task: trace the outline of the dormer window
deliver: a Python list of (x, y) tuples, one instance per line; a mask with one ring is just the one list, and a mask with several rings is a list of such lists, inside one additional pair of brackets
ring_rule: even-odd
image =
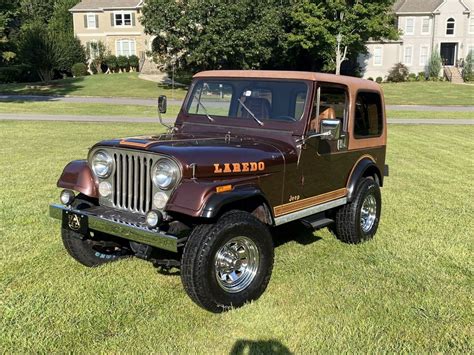
[(455, 33), (455, 19), (453, 18), (449, 18), (447, 21), (446, 31), (446, 35), (448, 35), (453, 36)]

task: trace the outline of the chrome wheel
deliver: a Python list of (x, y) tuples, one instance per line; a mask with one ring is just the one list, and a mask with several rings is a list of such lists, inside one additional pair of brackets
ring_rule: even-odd
[(259, 266), (259, 251), (255, 243), (250, 239), (243, 236), (233, 238), (229, 241), (217, 251), (214, 260), (214, 266), (216, 278), (219, 286), (227, 292), (232, 293), (237, 293), (247, 288), (256, 276)]
[(377, 202), (375, 196), (371, 194), (366, 196), (361, 208), (360, 219), (360, 223), (362, 230), (366, 233), (370, 231), (375, 224), (377, 208)]

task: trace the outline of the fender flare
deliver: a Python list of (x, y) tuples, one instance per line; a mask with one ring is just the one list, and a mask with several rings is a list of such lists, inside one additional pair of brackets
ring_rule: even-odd
[(76, 191), (93, 198), (99, 198), (98, 189), (98, 183), (95, 177), (86, 160), (75, 160), (66, 165), (57, 183), (57, 187), (59, 187)]
[(368, 157), (366, 157), (357, 162), (350, 175), (348, 180), (347, 187), (347, 198), (348, 202), (352, 201), (356, 192), (357, 185), (360, 179), (365, 176), (372, 176), (375, 174), (381, 187), (383, 183), (383, 180), (379, 169), (373, 160)]
[(200, 214), (200, 217), (205, 218), (216, 218), (221, 211), (231, 204), (242, 202), (252, 199), (258, 199), (268, 207), (268, 214), (267, 219), (269, 224), (273, 224), (274, 221), (270, 206), (263, 192), (257, 186), (247, 186), (249, 185), (240, 187), (237, 186), (231, 191), (223, 193), (215, 193), (208, 198), (203, 207)]

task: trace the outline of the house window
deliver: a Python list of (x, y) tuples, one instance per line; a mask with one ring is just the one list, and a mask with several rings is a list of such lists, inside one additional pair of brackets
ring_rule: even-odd
[(115, 13), (114, 16), (114, 25), (117, 26), (132, 26), (133, 24), (133, 18), (132, 13)]
[(474, 34), (474, 15), (471, 15), (469, 25), (469, 34)]
[(376, 137), (381, 135), (383, 131), (383, 114), (381, 97), (378, 93), (360, 92), (357, 96), (355, 112), (354, 129), (354, 135), (356, 139)]
[(117, 40), (116, 43), (116, 55), (119, 56), (126, 56), (128, 57), (132, 55), (136, 55), (136, 44), (135, 40)]
[(454, 18), (451, 18), (447, 20), (446, 33), (446, 35), (454, 35), (455, 33), (455, 22)]
[(376, 66), (381, 66), (382, 64), (382, 58), (383, 48), (381, 47), (375, 47), (374, 50), (373, 64)]
[(84, 27), (90, 29), (94, 29), (98, 28), (98, 15), (94, 14), (85, 14), (84, 17)]
[(413, 48), (412, 46), (408, 46), (404, 48), (404, 64), (406, 65), (410, 65), (412, 64), (413, 52)]
[(428, 46), (421, 46), (420, 51), (420, 65), (424, 66), (428, 64)]
[(414, 34), (415, 22), (415, 18), (408, 18), (406, 19), (405, 28), (405, 34), (410, 35)]
[(430, 30), (430, 18), (428, 17), (424, 17), (422, 20), (422, 26), (421, 33), (424, 34), (429, 34)]

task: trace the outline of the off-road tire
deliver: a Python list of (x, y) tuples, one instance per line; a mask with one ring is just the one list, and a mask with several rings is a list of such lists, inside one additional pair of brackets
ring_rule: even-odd
[[(181, 262), (181, 279), (185, 290), (193, 301), (206, 310), (217, 313), (242, 306), (249, 301), (258, 299), (266, 289), (272, 273), (274, 254), (273, 243), (269, 228), (249, 213), (240, 211), (231, 211), (220, 217), (215, 224), (204, 224), (196, 226), (191, 233), (185, 245)], [(259, 254), (258, 269), (250, 284), (241, 291), (233, 293), (224, 290), (217, 279), (215, 261), (216, 255), (226, 243), (239, 237), (244, 237), (250, 239), (258, 249)]]
[[(100, 239), (100, 234), (97, 233), (97, 241), (89, 239), (80, 234), (68, 229), (62, 228), (61, 233), (63, 244), (68, 254), (80, 263), (88, 267), (94, 267), (129, 256), (129, 251), (119, 248), (110, 252), (104, 248), (98, 248), (97, 243)], [(86, 196), (79, 194), (76, 198), (72, 205), (75, 208), (84, 209), (93, 206), (93, 202)]]
[(128, 256), (128, 252), (119, 248), (119, 249), (110, 252), (94, 248), (96, 242), (90, 239), (86, 239), (81, 235), (69, 229), (62, 228), (62, 240), (65, 248), (69, 255), (82, 264), (88, 267), (96, 267), (106, 263), (120, 259)]
[[(364, 178), (359, 182), (354, 199), (349, 203), (337, 210), (335, 218), (335, 222), (331, 229), (337, 238), (343, 242), (351, 244), (357, 244), (372, 239), (376, 233), (380, 218), (382, 204), (381, 201), (381, 195), (379, 186), (373, 178), (367, 177), (369, 178)], [(376, 204), (375, 220), (369, 230), (363, 231), (361, 220), (361, 210), (364, 202), (368, 196), (372, 196), (375, 200)]]

